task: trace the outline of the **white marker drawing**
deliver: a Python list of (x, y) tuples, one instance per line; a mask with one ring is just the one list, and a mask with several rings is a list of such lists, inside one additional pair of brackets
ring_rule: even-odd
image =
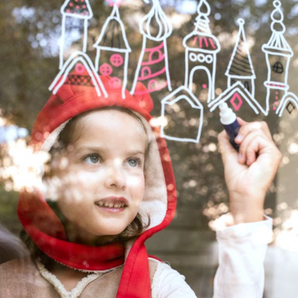
[[(131, 94), (135, 94), (136, 85), (138, 81), (144, 84), (150, 92), (158, 91), (166, 87), (167, 87), (170, 92), (172, 90), (170, 78), (167, 45), (166, 39), (172, 34), (172, 27), (160, 5), (159, 0), (152, 0), (153, 5), (148, 14), (141, 19), (139, 28), (141, 33), (143, 36), (142, 48), (134, 79), (133, 85), (131, 90)], [(154, 42), (154, 46), (150, 48), (147, 48), (147, 41), (148, 39)], [(143, 0), (148, 4), (150, 0)], [(157, 32), (155, 30), (157, 24)]]
[[(184, 102), (197, 112), (197, 118), (193, 120), (195, 121), (195, 125), (196, 130), (193, 136), (178, 136), (168, 135), (166, 131), (167, 129), (167, 121), (163, 121), (163, 123), (161, 126), (161, 136), (167, 139), (182, 142), (189, 142), (198, 143), (200, 140), (203, 123), (203, 110), (204, 110), (203, 106), (197, 98), (191, 93), (187, 87), (181, 86), (167, 96), (162, 100), (162, 106), (161, 115), (163, 119), (167, 119), (167, 106), (170, 107), (174, 105), (179, 105), (179, 103)], [(183, 117), (180, 124), (182, 127), (184, 126), (183, 121), (188, 117)], [(187, 134), (190, 134), (189, 128)], [(172, 114), (168, 116), (172, 118)], [(174, 111), (178, 109), (175, 107)]]
[(187, 35), (183, 40), (183, 45), (186, 49), (185, 56), (185, 86), (192, 92), (194, 81), (194, 76), (195, 72), (200, 71), (201, 79), (207, 76), (207, 80), (197, 83), (196, 84), (199, 91), (206, 90), (208, 89), (208, 95), (207, 102), (210, 102), (215, 96), (215, 86), (216, 68), (217, 54), (221, 48), (220, 44), (217, 38), (213, 35), (211, 33), (209, 25), (210, 6), (206, 0), (201, 0), (197, 8), (198, 15), (196, 19), (195, 27), (194, 31)]
[(288, 75), (290, 60), (294, 53), (292, 49), (286, 40), (284, 34), (286, 29), (284, 23), (283, 25), (284, 16), (281, 9), (281, 1), (275, 0), (273, 4), (275, 8), (271, 14), (271, 28), (272, 34), (268, 42), (262, 46), (262, 50), (265, 54), (268, 71), (267, 80), (263, 83), (267, 90), (266, 101), (266, 115), (268, 115), (270, 107), (270, 102), (274, 102), (273, 110), (276, 110), (279, 102), (283, 96), (289, 89), (288, 80)]
[(282, 116), (285, 109), (291, 114), (295, 108), (298, 110), (298, 98), (295, 94), (291, 92), (286, 92), (281, 100), (281, 101), (276, 110), (276, 114), (280, 117)]
[(253, 111), (258, 115), (261, 111), (264, 115), (266, 113), (265, 112), (261, 105), (258, 102), (247, 89), (240, 81), (238, 81), (228, 88), (218, 97), (208, 105), (209, 108), (212, 113), (221, 103), (225, 102), (230, 106), (232, 106), (235, 111), (238, 111), (244, 103), (247, 103)]
[(132, 51), (128, 43), (123, 22), (121, 21), (118, 7), (115, 3), (111, 14), (104, 24), (104, 25), (96, 43), (93, 46), (97, 49), (97, 53), (95, 61), (95, 67), (98, 72), (103, 75), (108, 75), (113, 77), (110, 81), (114, 83), (110, 87), (118, 88), (122, 86), (122, 98), (125, 99), (125, 93), (127, 82), (127, 74), (129, 58), (129, 53)]
[(239, 29), (237, 38), (236, 43), (225, 74), (228, 78), (228, 88), (234, 84), (240, 81), (251, 94), (253, 98), (255, 95), (255, 80), (256, 78), (254, 70), (249, 51), (249, 48), (246, 39), (244, 28), (245, 21), (242, 19), (238, 19)]
[(73, 19), (71, 18), (82, 20), (83, 22), (83, 39), (82, 52), (86, 52), (87, 47), (88, 27), (88, 20), (93, 17), (93, 13), (90, 5), (88, 0), (66, 0), (62, 6), (60, 10), (62, 17), (62, 31), (60, 45), (60, 56), (59, 69), (62, 69), (64, 60), (64, 49), (65, 35), (67, 18)]
[[(55, 95), (63, 84), (82, 85), (86, 86), (95, 87), (98, 96), (100, 97), (103, 93), (104, 97), (109, 97), (100, 78), (95, 69), (91, 60), (87, 54), (83, 52), (74, 52), (68, 59), (64, 64), (62, 68), (55, 78), (51, 85), (50, 84), (49, 90)], [(75, 72), (70, 74), (73, 70)]]

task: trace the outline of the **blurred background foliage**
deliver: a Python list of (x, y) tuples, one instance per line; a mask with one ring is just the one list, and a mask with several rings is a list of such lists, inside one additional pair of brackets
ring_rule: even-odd
[[(40, 1), (26, 0), (1, 0), (0, 5), (0, 55), (1, 59), (0, 86), (0, 102), (1, 116), (7, 125), (12, 124), (26, 128), (30, 133), (37, 114), (50, 96), (48, 87), (58, 73), (59, 59), (59, 48), (58, 43), (61, 33), (61, 17), (60, 10), (63, 0)], [(178, 192), (178, 205), (176, 218), (168, 229), (186, 236), (189, 231), (195, 231), (202, 236), (194, 240), (200, 243), (197, 247), (203, 247), (214, 240), (215, 235), (208, 227), (209, 222), (228, 210), (228, 197), (223, 176), (223, 168), (217, 146), (217, 135), (222, 129), (217, 111), (209, 113), (206, 102), (202, 102), (205, 110), (201, 140), (198, 144), (167, 141), (173, 164)], [(259, 0), (210, 0), (211, 12), (209, 17), (211, 33), (219, 39), (222, 48), (217, 57), (216, 94), (218, 95), (227, 88), (227, 78), (225, 72), (235, 44), (235, 40), (238, 30), (237, 19), (241, 17), (245, 20), (245, 33), (251, 45), (250, 52), (256, 75), (256, 98), (263, 107), (265, 106), (266, 90), (263, 84), (267, 77), (267, 68), (264, 54), (261, 50), (262, 45), (268, 42), (271, 35), (270, 26), (270, 15), (273, 9), (273, 1)], [(182, 85), (184, 80), (185, 49), (182, 45), (182, 39), (194, 29), (194, 24), (197, 13), (196, 9), (199, 1), (191, 0), (160, 0), (161, 4), (173, 27), (173, 33), (167, 40), (169, 55), (169, 64), (171, 80), (173, 89)], [(147, 4), (140, 0), (127, 1), (120, 6), (120, 14), (126, 29), (127, 38), (132, 50), (129, 62), (129, 91), (132, 84), (141, 48), (142, 37), (140, 33), (138, 24), (142, 16), (150, 10), (151, 4)], [(292, 92), (297, 93), (298, 62), (297, 47), (298, 21), (298, 2), (294, 0), (281, 1), (286, 29), (285, 37), (294, 51), (289, 70), (289, 83)], [(266, 117), (261, 115), (257, 116), (242, 108), (238, 115), (247, 121), (262, 120), (267, 122), (279, 147), (286, 139), (281, 131), (286, 126), (292, 143), (297, 142), (298, 137), (294, 132), (296, 113), (288, 114), (283, 122), (272, 112)], [(11, 187), (4, 187), (6, 178), (2, 176), (2, 185), (0, 189), (0, 222), (17, 234), (20, 228), (16, 214), (17, 192)], [(95, 16), (89, 22), (88, 54), (93, 62), (96, 52), (93, 46), (99, 35), (102, 27), (112, 8), (102, 0), (89, 0)], [(272, 217), (277, 217), (277, 180), (268, 193), (266, 201), (266, 210)], [(187, 253), (186, 249), (165, 248), (163, 252), (157, 245), (150, 243), (150, 250), (160, 256), (181, 255)], [(164, 89), (151, 94), (154, 102), (153, 116), (159, 117), (161, 108), (160, 102), (169, 92)], [(177, 263), (176, 268), (187, 275), (192, 269), (181, 263)], [(6, 166), (3, 159), (8, 153), (7, 146), (2, 144), (2, 166)], [(204, 294), (197, 292), (206, 297), (212, 295), (208, 291)], [(195, 277), (203, 270), (192, 273)], [(284, 160), (283, 164), (288, 164), (290, 160)], [(210, 276), (215, 272), (212, 266)], [(197, 254), (199, 249), (189, 254)], [(288, 150), (285, 154), (290, 158)], [(280, 226), (281, 221), (275, 223)]]

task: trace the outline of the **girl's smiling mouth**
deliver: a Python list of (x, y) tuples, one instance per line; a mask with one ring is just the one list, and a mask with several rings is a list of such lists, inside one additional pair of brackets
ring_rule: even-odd
[(123, 211), (127, 206), (128, 208), (128, 201), (123, 197), (105, 197), (107, 198), (103, 198), (95, 202), (95, 206), (96, 205), (100, 208), (107, 211), (116, 212)]

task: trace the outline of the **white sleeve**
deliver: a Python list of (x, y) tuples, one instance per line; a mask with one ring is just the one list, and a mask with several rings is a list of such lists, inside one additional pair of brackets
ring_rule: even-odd
[(196, 298), (195, 294), (188, 284), (186, 282), (184, 276), (180, 274), (175, 270), (168, 265), (164, 263), (160, 262), (157, 267), (153, 280), (152, 285), (152, 298)]
[(263, 297), (264, 281), (264, 260), (266, 252), (267, 244), (270, 240), (272, 235), (272, 219), (265, 216), (265, 220), (258, 222), (240, 224), (224, 228), (217, 230), (217, 238), (219, 246), (219, 266), (216, 273), (214, 284), (214, 298), (259, 298)]

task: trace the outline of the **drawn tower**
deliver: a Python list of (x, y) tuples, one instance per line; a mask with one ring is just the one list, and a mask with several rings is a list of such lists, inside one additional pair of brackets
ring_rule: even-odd
[(195, 29), (183, 39), (183, 45), (186, 49), (185, 54), (185, 87), (189, 88), (190, 91), (193, 91), (193, 84), (196, 84), (196, 94), (204, 90), (208, 90), (207, 102), (210, 102), (215, 96), (215, 88), (216, 66), (217, 54), (221, 48), (217, 39), (211, 32), (209, 25), (210, 6), (206, 0), (201, 0), (197, 8), (198, 15), (196, 19)]
[(245, 21), (242, 19), (238, 19), (239, 29), (237, 38), (235, 46), (227, 69), (225, 74), (228, 78), (228, 83), (227, 81), (228, 88), (235, 84), (236, 82), (240, 81), (250, 94), (254, 97), (255, 95), (255, 80), (256, 78), (254, 70), (249, 51), (249, 48), (246, 39), (244, 28)]
[[(166, 87), (167, 87), (169, 91), (172, 91), (169, 71), (167, 43), (166, 39), (172, 34), (172, 27), (161, 7), (158, 0), (152, 0), (153, 5), (149, 13), (142, 18), (140, 22), (140, 32), (143, 36), (142, 47), (134, 79), (133, 85), (131, 90), (131, 94), (136, 94), (135, 90), (137, 82), (143, 83), (147, 88), (149, 92), (158, 91)], [(148, 4), (150, 0), (143, 0)]]
[(275, 8), (271, 14), (271, 28), (272, 34), (268, 42), (262, 46), (262, 49), (265, 54), (268, 71), (267, 81), (264, 82), (264, 86), (265, 86), (267, 90), (266, 101), (266, 115), (268, 115), (270, 107), (270, 102), (274, 102), (273, 109), (276, 109), (280, 101), (289, 88), (288, 81), (288, 75), (290, 60), (293, 55), (293, 51), (286, 40), (284, 34), (286, 29), (283, 23), (284, 16), (281, 10), (281, 5), (280, 1), (276, 0), (273, 3)]
[(129, 53), (132, 51), (128, 43), (123, 23), (120, 18), (118, 6), (115, 4), (113, 8), (112, 13), (106, 21), (103, 27), (100, 35), (97, 41), (93, 46), (97, 49), (97, 53), (95, 61), (95, 65), (96, 69), (100, 74), (112, 76), (112, 79), (110, 80), (111, 88), (118, 88), (122, 86), (122, 98), (125, 98), (125, 93), (127, 82), (127, 73), (129, 58)]
[(82, 49), (83, 52), (86, 52), (87, 47), (88, 27), (88, 20), (93, 17), (93, 13), (90, 5), (88, 0), (66, 0), (62, 6), (60, 10), (62, 17), (62, 31), (60, 45), (60, 56), (59, 69), (62, 69), (64, 61), (64, 52), (65, 50), (64, 45), (66, 37), (65, 37), (67, 29), (72, 30), (73, 27), (78, 28), (83, 28)]

